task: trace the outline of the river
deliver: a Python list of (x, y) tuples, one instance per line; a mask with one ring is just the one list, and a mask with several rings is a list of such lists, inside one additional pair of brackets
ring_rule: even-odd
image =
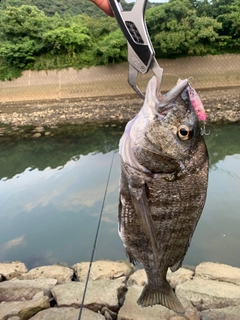
[[(114, 260), (125, 259), (125, 254), (117, 230), (118, 191), (120, 170), (120, 163), (117, 151), (119, 141), (124, 127), (119, 125), (90, 127), (82, 126), (63, 126), (58, 134), (52, 137), (42, 137), (38, 139), (0, 140), (1, 151), (0, 156), (0, 261), (23, 261), (29, 268), (56, 263), (62, 263), (70, 265), (80, 261), (89, 261), (91, 255), (111, 162), (113, 157), (113, 165), (110, 177), (96, 251), (95, 259), (109, 259)], [(210, 156), (210, 169), (208, 193), (205, 207), (183, 264), (194, 266), (203, 261), (209, 261), (229, 264), (240, 268), (239, 242), (240, 238), (239, 232), (240, 226), (240, 199), (239, 195), (240, 185), (240, 124), (225, 124), (223, 125), (207, 125), (206, 131), (211, 134), (205, 136)]]

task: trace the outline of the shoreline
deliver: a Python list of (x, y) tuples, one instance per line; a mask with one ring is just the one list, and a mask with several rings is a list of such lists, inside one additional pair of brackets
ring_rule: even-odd
[[(143, 269), (136, 270), (133, 265), (125, 261), (117, 261), (102, 260), (93, 262), (87, 289), (83, 310), (82, 320), (144, 320), (148, 319), (175, 320), (216, 320), (220, 319), (229, 320), (240, 320), (240, 268), (232, 267), (227, 265), (209, 262), (202, 262), (193, 270), (182, 268), (175, 272), (168, 271), (167, 279), (185, 308), (185, 315), (180, 315), (160, 305), (143, 308), (136, 303), (146, 281), (146, 275)], [(69, 320), (77, 319), (82, 299), (89, 266), (88, 262), (77, 263), (70, 267), (60, 265), (42, 266), (28, 270), (23, 262), (0, 263), (0, 319), (22, 320), (27, 319), (36, 320), (43, 319)]]
[[(125, 123), (134, 117), (141, 107), (144, 102), (135, 95), (124, 96), (91, 98), (78, 100), (54, 101), (43, 101), (20, 103), (2, 103), (0, 106), (0, 136), (7, 136), (13, 132), (18, 130), (24, 134), (24, 128), (29, 126), (36, 127), (45, 127), (43, 131), (48, 131), (47, 128), (70, 124), (76, 124), (76, 125), (88, 123), (95, 124)], [(207, 115), (207, 122), (211, 123), (224, 122), (240, 122), (240, 88), (234, 88), (236, 89), (202, 90), (198, 92), (203, 102)]]

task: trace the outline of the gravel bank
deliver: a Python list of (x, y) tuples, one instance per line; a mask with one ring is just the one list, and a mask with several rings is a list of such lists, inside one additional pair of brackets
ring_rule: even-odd
[[(16, 127), (32, 126), (39, 127), (48, 127), (64, 124), (102, 123), (102, 124), (118, 122), (127, 122), (138, 112), (142, 105), (143, 101), (134, 95), (122, 96), (94, 98), (90, 98), (79, 100), (68, 100), (59, 102), (55, 100), (44, 102), (38, 101), (30, 103), (4, 103), (0, 104), (0, 135), (8, 135), (12, 130), (4, 130), (5, 126), (9, 126), (16, 130)], [(227, 89), (203, 91), (198, 92), (204, 104), (207, 114), (207, 122), (235, 122), (240, 121), (240, 88)]]

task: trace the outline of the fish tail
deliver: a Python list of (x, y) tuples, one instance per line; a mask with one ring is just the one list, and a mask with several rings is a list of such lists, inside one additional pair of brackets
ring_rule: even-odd
[(145, 285), (141, 294), (137, 302), (137, 303), (143, 307), (151, 306), (157, 304), (163, 305), (164, 306), (178, 313), (184, 314), (185, 310), (178, 298), (176, 296), (169, 284), (167, 282), (167, 287), (163, 289), (154, 287), (148, 284)]

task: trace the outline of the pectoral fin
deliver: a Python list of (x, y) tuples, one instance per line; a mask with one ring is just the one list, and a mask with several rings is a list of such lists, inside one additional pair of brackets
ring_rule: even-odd
[(136, 187), (129, 186), (129, 189), (131, 196), (132, 201), (141, 224), (145, 234), (148, 239), (149, 239), (153, 253), (154, 262), (157, 269), (159, 263), (158, 260), (158, 249), (156, 237), (154, 227), (153, 221), (151, 215), (150, 210), (147, 199), (145, 183), (142, 186)]

